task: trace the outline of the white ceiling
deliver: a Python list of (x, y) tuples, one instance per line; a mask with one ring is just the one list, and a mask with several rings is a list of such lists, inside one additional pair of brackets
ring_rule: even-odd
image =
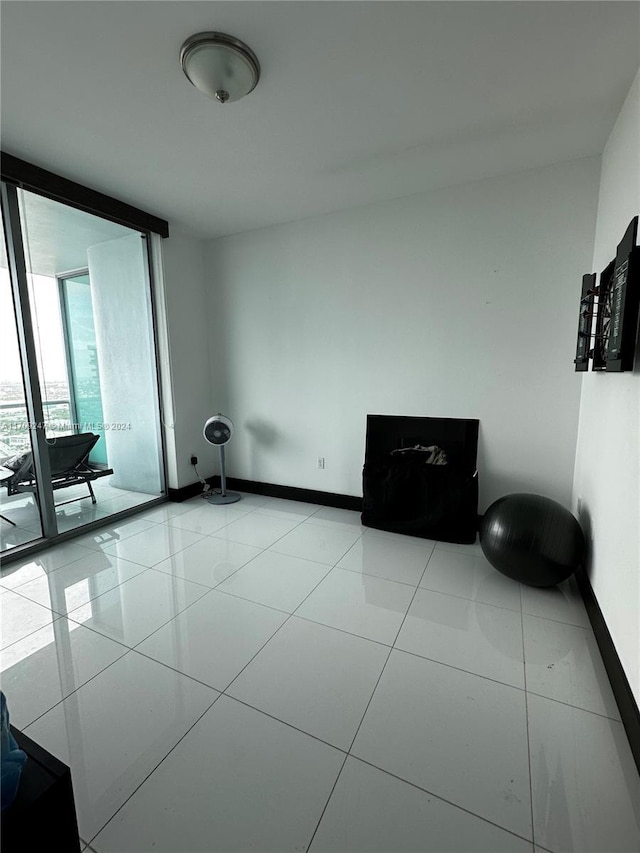
[(53, 276), (88, 266), (87, 250), (92, 246), (134, 233), (130, 229), (29, 192), (20, 195), (22, 213), (21, 222), (25, 240), (28, 270), (37, 275)]
[[(312, 2), (190, 2), (183, 0), (129, 2), (5, 2), (1, 4), (2, 43), (2, 149), (138, 206), (204, 236), (213, 237), (495, 175), (600, 153), (640, 62), (640, 5), (636, 2)], [(193, 88), (182, 74), (177, 55), (184, 39), (195, 32), (214, 29), (229, 33), (247, 42), (259, 56), (263, 76), (255, 91), (239, 103), (215, 105)]]
[[(19, 197), (27, 270), (33, 274), (54, 277), (62, 273), (88, 267), (87, 250), (92, 246), (134, 233), (131, 229), (35, 194), (20, 191)], [(8, 267), (4, 243), (0, 238), (0, 270)]]

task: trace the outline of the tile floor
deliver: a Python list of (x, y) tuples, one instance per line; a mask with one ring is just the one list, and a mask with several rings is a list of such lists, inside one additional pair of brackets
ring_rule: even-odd
[[(80, 497), (84, 498), (58, 507), (56, 513), (59, 532), (65, 532), (155, 499), (152, 495), (117, 488), (110, 484), (112, 477), (108, 476), (93, 482), (93, 488), (97, 501), (95, 505), (91, 503), (86, 486), (82, 485), (71, 487), (55, 493), (54, 497), (57, 502), (67, 501)], [(38, 539), (41, 535), (41, 525), (39, 513), (32, 495), (24, 493), (18, 495), (8, 496), (5, 488), (0, 488), (0, 513), (5, 517), (0, 519), (0, 552), (7, 551), (15, 547)], [(7, 519), (11, 520), (14, 524), (8, 524)]]
[(521, 587), (491, 569), (478, 547), (430, 542), (362, 528), (357, 513), (247, 495), (238, 504), (217, 508), (197, 498), (182, 504), (166, 504), (7, 568), (0, 577), (2, 683), (15, 725), (71, 766), (81, 837), (97, 853), (241, 851), (496, 853), (500, 851), (606, 853), (640, 851), (640, 782), (583, 606), (572, 582), (550, 591)]

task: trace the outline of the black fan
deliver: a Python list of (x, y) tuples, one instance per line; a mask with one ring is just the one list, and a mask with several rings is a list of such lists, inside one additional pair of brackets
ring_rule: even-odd
[(225, 446), (231, 439), (234, 429), (231, 419), (219, 413), (205, 421), (203, 432), (204, 438), (210, 443), (218, 447), (220, 457), (221, 487), (220, 492), (212, 491), (203, 496), (210, 502), (214, 504), (227, 504), (239, 501), (241, 497), (240, 493), (226, 491), (225, 458)]

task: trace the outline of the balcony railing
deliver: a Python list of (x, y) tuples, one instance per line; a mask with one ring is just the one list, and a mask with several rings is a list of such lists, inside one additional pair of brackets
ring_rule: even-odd
[[(21, 453), (31, 450), (31, 430), (26, 407), (23, 402), (1, 402), (0, 407), (0, 457)], [(73, 433), (76, 431), (72, 422), (70, 399), (43, 400), (43, 406), (45, 414), (45, 429), (48, 437), (54, 437)]]

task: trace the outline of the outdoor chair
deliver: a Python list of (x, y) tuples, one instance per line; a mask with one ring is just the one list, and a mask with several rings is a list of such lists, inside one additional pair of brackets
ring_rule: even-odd
[[(91, 483), (96, 479), (113, 474), (113, 469), (92, 467), (88, 462), (89, 454), (101, 436), (91, 433), (81, 433), (73, 435), (66, 435), (47, 440), (52, 489), (55, 491), (81, 484), (86, 484), (93, 504), (97, 502)], [(9, 496), (21, 493), (32, 493), (38, 503), (38, 490), (32, 452), (27, 452), (3, 463), (4, 468), (14, 471), (13, 476), (4, 480), (1, 485), (6, 486)], [(63, 501), (55, 506), (59, 506), (86, 498), (84, 495), (68, 501)]]

